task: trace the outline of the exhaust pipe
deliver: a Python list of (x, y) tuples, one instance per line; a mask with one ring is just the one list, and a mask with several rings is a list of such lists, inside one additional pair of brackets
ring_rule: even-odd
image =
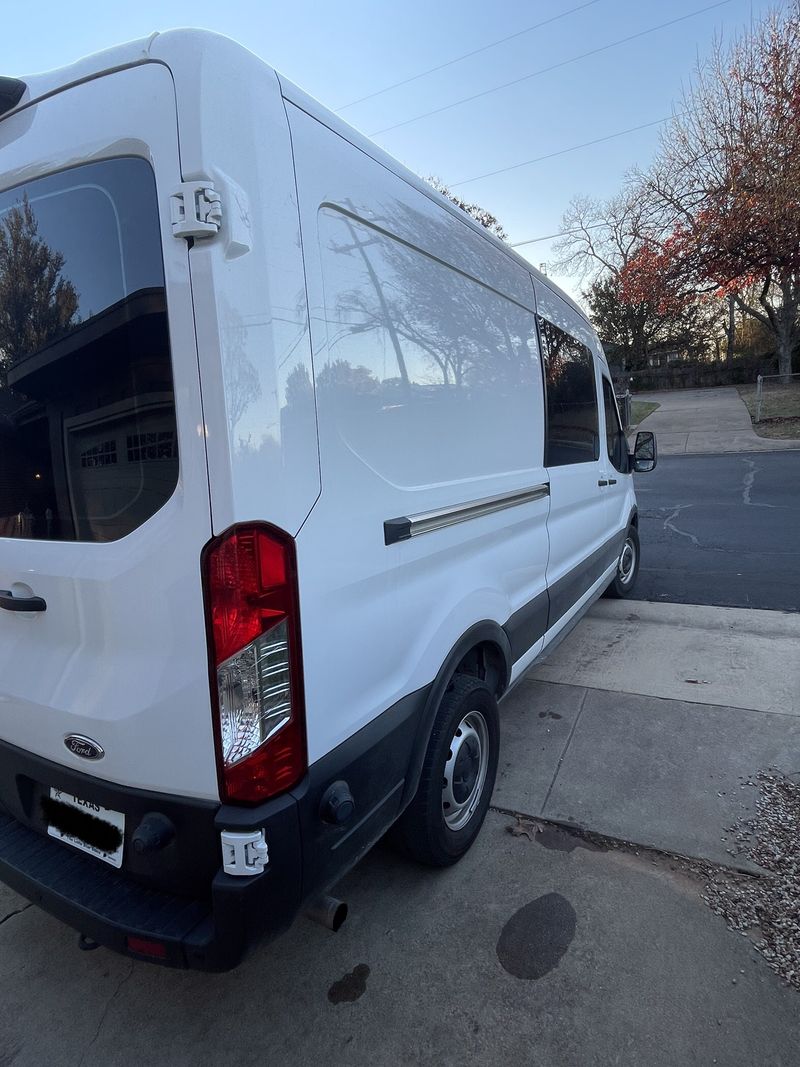
[(305, 910), (306, 917), (324, 926), (335, 933), (341, 928), (348, 915), (348, 905), (343, 901), (328, 895), (322, 895), (311, 903)]

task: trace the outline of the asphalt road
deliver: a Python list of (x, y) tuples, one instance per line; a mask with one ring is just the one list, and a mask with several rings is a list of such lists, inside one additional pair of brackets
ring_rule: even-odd
[(639, 503), (642, 562), (635, 597), (640, 600), (796, 611), (800, 610), (800, 451), (788, 452), (662, 457), (654, 473), (636, 477), (636, 490)]

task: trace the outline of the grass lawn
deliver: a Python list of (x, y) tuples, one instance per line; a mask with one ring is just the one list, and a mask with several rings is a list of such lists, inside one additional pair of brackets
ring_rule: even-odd
[(660, 406), (658, 403), (632, 400), (631, 407), (631, 428), (638, 426), (643, 420)]
[(772, 384), (765, 386), (762, 398), (761, 420), (756, 423), (757, 401), (757, 389), (755, 385), (741, 385), (736, 387), (750, 414), (754, 430), (760, 437), (791, 439), (800, 437), (800, 380), (795, 380), (790, 385)]

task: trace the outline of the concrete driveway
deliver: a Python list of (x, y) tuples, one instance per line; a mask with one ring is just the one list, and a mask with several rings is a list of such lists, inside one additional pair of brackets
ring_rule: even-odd
[(634, 399), (658, 403), (660, 407), (640, 424), (640, 428), (653, 431), (657, 435), (659, 453), (665, 455), (760, 451), (800, 448), (800, 440), (767, 439), (760, 437), (754, 432), (749, 414), (736, 389), (732, 387), (719, 387), (707, 389), (662, 391), (651, 393), (637, 393)]
[(165, 970), (100, 951), (78, 952), (75, 933), (32, 907), (0, 888), (0, 1063), (7, 1067), (137, 1067), (144, 1064), (196, 1067), (301, 1067), (323, 1063), (335, 1067), (478, 1064), (553, 1067), (705, 1065), (795, 1067), (800, 1040), (797, 994), (768, 969), (748, 938), (735, 934), (701, 902), (693, 875), (677, 861), (649, 853), (599, 848), (556, 830), (527, 837), (507, 832), (515, 818), (493, 811), (471, 853), (454, 868), (435, 872), (404, 863), (383, 847), (372, 851), (340, 888), (353, 908), (350, 919), (335, 936), (303, 919), (280, 941), (260, 949), (236, 972), (218, 976)]

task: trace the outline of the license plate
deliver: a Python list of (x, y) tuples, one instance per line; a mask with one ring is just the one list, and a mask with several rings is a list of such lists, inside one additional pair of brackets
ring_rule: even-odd
[(121, 868), (123, 856), (125, 818), (124, 814), (101, 806), (51, 786), (49, 799), (43, 798), (42, 806), (48, 822), (48, 835), (71, 845), (117, 868)]

